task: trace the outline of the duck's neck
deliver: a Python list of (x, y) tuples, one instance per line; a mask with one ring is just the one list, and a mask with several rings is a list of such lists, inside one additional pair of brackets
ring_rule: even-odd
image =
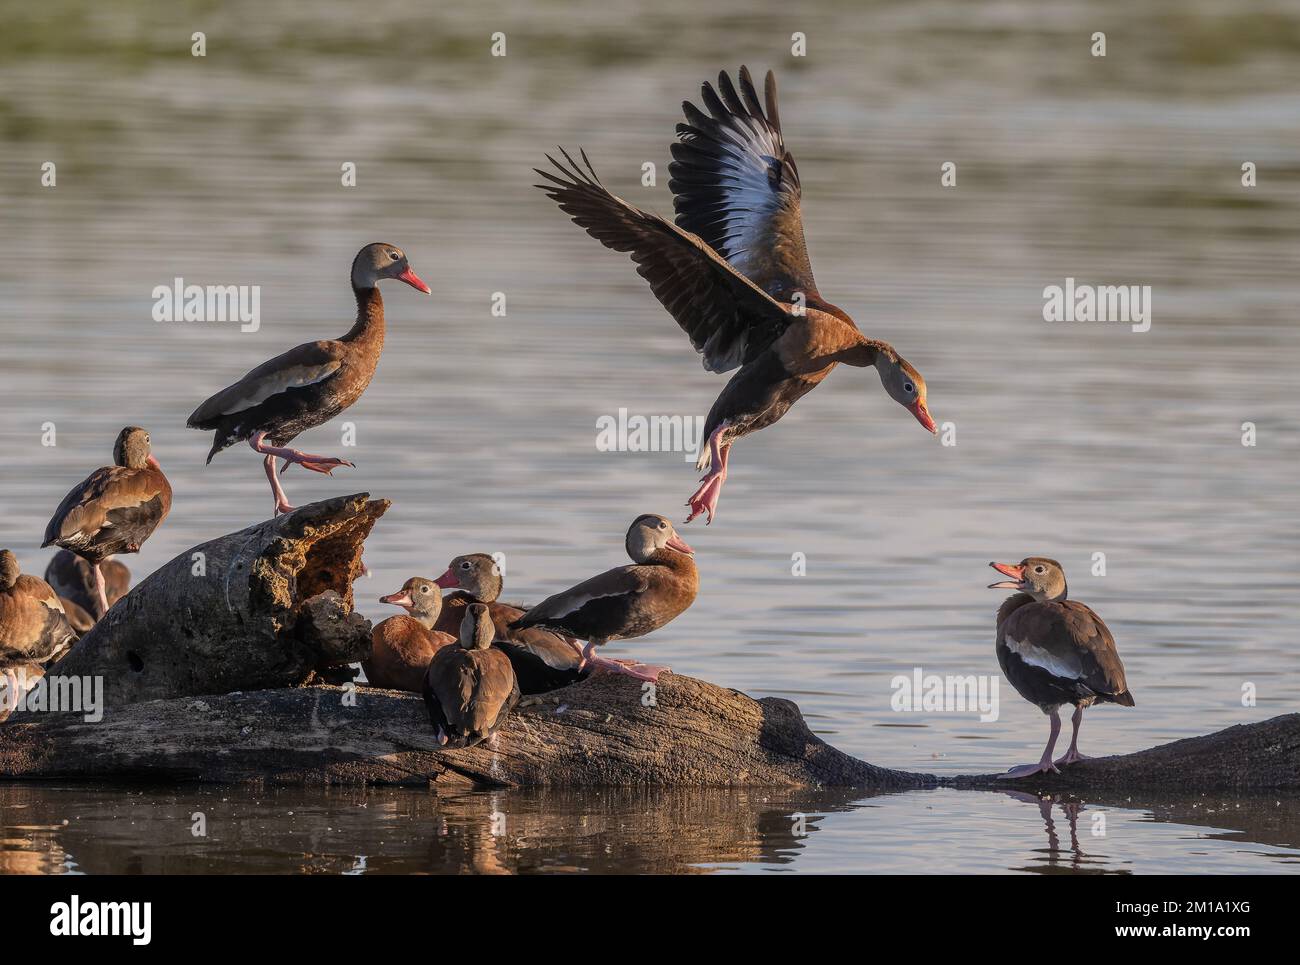
[(377, 287), (360, 288), (353, 288), (357, 304), (357, 316), (354, 325), (339, 341), (350, 343), (356, 343), (378, 351), (383, 345), (385, 330), (384, 308), (382, 298)]
[(647, 564), (664, 566), (676, 571), (694, 571), (696, 566), (693, 556), (665, 547), (661, 547), (644, 560)]
[(888, 343), (858, 335), (856, 342), (852, 345), (834, 354), (832, 360), (856, 367), (873, 367), (882, 358), (896, 357), (896, 353)]

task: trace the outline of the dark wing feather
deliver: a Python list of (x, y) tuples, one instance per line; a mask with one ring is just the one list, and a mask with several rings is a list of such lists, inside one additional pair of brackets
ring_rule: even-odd
[(304, 386), (317, 384), (333, 376), (342, 364), (345, 346), (334, 340), (322, 340), (299, 345), (261, 364), (247, 373), (241, 379), (205, 400), (189, 417), (186, 427), (202, 429), (216, 429), (224, 418), (257, 407), (273, 397)]
[(608, 248), (630, 254), (637, 270), (702, 355), (706, 370), (722, 373), (754, 359), (783, 332), (793, 318), (787, 310), (733, 268), (698, 237), (609, 193), (601, 184), (584, 153), (586, 172), (564, 151), (569, 168), (547, 155), (563, 177), (535, 168), (549, 183), (538, 185), (572, 220)]
[(1048, 671), (1055, 677), (1070, 684), (1080, 697), (1095, 696), (1101, 699), (1111, 699), (1128, 694), (1123, 666), (1112, 635), (1100, 617), (1084, 604), (1071, 600), (1061, 602), (1031, 604), (1019, 607), (1009, 615), (998, 631), (1006, 637), (1008, 647), (1027, 663)]
[(565, 620), (571, 617), (592, 601), (621, 596), (629, 596), (642, 593), (648, 588), (649, 582), (643, 566), (627, 565), (609, 570), (548, 598), (531, 608), (521, 617), (510, 625), (510, 629), (518, 631), (535, 625), (563, 631), (566, 625)]
[(707, 115), (688, 101), (682, 104), (686, 122), (676, 125), (679, 142), (672, 145), (673, 160), (669, 169), (677, 226), (698, 236), (762, 290), (780, 301), (791, 301), (798, 291), (810, 305), (821, 303), (811, 269), (802, 226), (800, 178), (794, 159), (785, 146), (780, 126), (774, 75), (768, 71), (765, 86), (766, 111), (760, 102), (747, 67), (740, 68), (738, 93), (726, 71), (719, 74), (717, 92), (706, 81), (701, 92)]

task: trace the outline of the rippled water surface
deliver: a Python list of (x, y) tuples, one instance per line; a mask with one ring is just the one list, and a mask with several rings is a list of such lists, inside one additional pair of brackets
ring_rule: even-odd
[[(703, 415), (720, 387), (623, 257), (599, 248), (534, 189), (530, 168), (558, 143), (586, 148), (609, 188), (636, 203), (669, 213), (666, 165), (679, 102), (723, 66), (778, 70), (785, 134), (802, 173), (808, 241), (821, 292), (922, 369), (937, 420), (951, 423), (957, 445), (942, 446), (887, 400), (872, 373), (841, 369), (776, 426), (738, 444), (717, 523), (687, 529), (703, 573), (697, 605), (654, 637), (610, 649), (754, 693), (791, 697), (827, 741), (877, 764), (945, 773), (994, 771), (1035, 757), (1046, 734), (1043, 716), (1004, 686), (999, 717), (892, 711), (890, 680), (912, 672), (995, 675), (989, 559), (1051, 554), (1115, 632), (1138, 706), (1090, 711), (1083, 749), (1114, 753), (1295, 710), (1300, 701), (1296, 539), (1300, 102), (1291, 69), (1300, 46), (1300, 7), (1279, 1), (1239, 9), (1212, 3), (819, 3), (765, 13), (750, 3), (413, 4), (251, 4), (86, 5), (5, 3), (0, 52), (0, 294), (4, 542), (39, 573), (43, 524), (65, 490), (107, 459), (120, 426), (145, 424), (177, 493), (171, 517), (131, 564), (138, 578), (191, 545), (265, 516), (271, 503), (256, 457), (239, 447), (204, 467), (208, 438), (183, 426), (198, 401), (294, 343), (343, 333), (352, 320), (346, 268), (363, 242), (400, 243), (436, 295), (387, 288), (388, 340), (376, 380), (353, 410), (356, 470), (284, 477), (297, 502), (364, 489), (394, 502), (367, 545), (361, 608), (380, 618), (379, 595), (467, 550), (506, 553), (509, 596), (534, 600), (622, 559), (622, 531), (638, 512), (679, 514), (697, 479), (683, 454), (599, 452), (596, 419), (616, 413)], [(490, 841), (475, 821), (488, 805), (398, 793), (294, 797), (6, 787), (0, 867), (89, 870), (564, 868), (838, 870), (1295, 870), (1295, 838), (1177, 810), (1175, 823), (1114, 804), (1107, 837), (1084, 836), (1076, 855), (1060, 808), (1052, 851), (1036, 803), (945, 791), (823, 803), (740, 795), (699, 811), (671, 795), (511, 795), (525, 828)], [(1153, 286), (1153, 327), (1143, 335), (1117, 324), (1042, 322), (1042, 289), (1065, 281)], [(180, 276), (190, 283), (261, 285), (262, 327), (152, 321), (152, 288)], [(222, 833), (196, 845), (183, 818), (198, 797), (225, 814)], [(337, 454), (342, 420), (301, 437), (304, 448)], [(699, 833), (661, 860), (652, 853), (687, 814)], [(800, 808), (817, 817), (807, 839), (783, 840), (785, 815)], [(982, 853), (964, 855), (948, 836), (983, 833)], [(1107, 29), (1108, 57), (1088, 56), (1089, 35)], [(790, 58), (791, 31), (808, 33), (809, 57)], [(190, 57), (192, 31), (207, 32), (208, 57)], [(939, 187), (942, 162), (957, 164), (957, 188)], [(496, 30), (508, 35), (506, 58), (487, 55)], [(57, 187), (40, 187), (42, 162), (57, 163)], [(340, 186), (340, 165), (356, 162), (357, 187)], [(1240, 186), (1245, 161), (1258, 165), (1258, 188)], [(641, 186), (643, 163), (657, 164), (657, 187)], [(571, 833), (574, 815), (590, 815), (591, 834)], [(1244, 422), (1256, 425), (1258, 445), (1241, 445)]]

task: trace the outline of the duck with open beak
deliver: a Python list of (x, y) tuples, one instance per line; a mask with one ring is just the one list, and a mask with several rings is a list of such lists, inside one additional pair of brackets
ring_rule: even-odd
[[(1001, 605), (996, 618), (995, 652), (1004, 675), (1022, 697), (1039, 707), (1050, 719), (1049, 739), (1039, 763), (1011, 768), (1003, 777), (1014, 779), (1049, 771), (1085, 758), (1076, 747), (1084, 709), (1094, 703), (1111, 702), (1125, 706), (1134, 706), (1113, 636), (1101, 618), (1085, 604), (1070, 599), (1062, 564), (1046, 557), (1029, 557), (1015, 564), (991, 562), (990, 566), (1007, 579), (990, 584), (989, 588), (1017, 590)], [(1061, 725), (1058, 708), (1066, 703), (1074, 706), (1072, 735), (1068, 753), (1053, 762), (1052, 756)]]

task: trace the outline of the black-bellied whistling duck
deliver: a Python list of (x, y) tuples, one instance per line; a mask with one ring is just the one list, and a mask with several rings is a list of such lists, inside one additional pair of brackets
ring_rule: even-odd
[(457, 642), (454, 636), (433, 629), (442, 607), (440, 588), (433, 581), (413, 576), (395, 593), (380, 598), (380, 602), (396, 605), (405, 609), (407, 613), (383, 620), (372, 628), (372, 656), (362, 663), (368, 682), (373, 686), (420, 693), (430, 661), (440, 648)]
[[(66, 549), (60, 549), (51, 559), (44, 572), (44, 580), (51, 585), (64, 603), (70, 622), (80, 631), (71, 604), (88, 615), (98, 608), (93, 568), (88, 561)], [(122, 561), (112, 558), (106, 558), (99, 565), (104, 579), (106, 603), (110, 607), (130, 589), (130, 571)]]
[(22, 573), (17, 559), (11, 551), (4, 549), (0, 551), (0, 679), (5, 685), (4, 705), (0, 710), (12, 710), (25, 688), (19, 678), (28, 676), (28, 669), (56, 660), (76, 641), (77, 636), (69, 624), (57, 595), (47, 583), (36, 577)]
[(741, 67), (739, 95), (725, 71), (719, 75), (717, 92), (706, 82), (701, 92), (710, 117), (685, 101), (686, 124), (679, 124), (670, 169), (676, 224), (632, 205), (606, 191), (583, 152), (585, 171), (563, 151), (568, 167), (547, 156), (560, 174), (537, 170), (550, 183), (539, 186), (581, 227), (608, 248), (628, 253), (656, 296), (690, 338), (708, 371), (721, 373), (739, 367), (713, 405), (705, 423), (705, 447), (696, 468), (708, 472), (689, 501), (688, 522), (704, 512), (711, 523), (727, 473), (730, 447), (739, 438), (772, 424), (841, 362), (857, 367), (874, 366), (887, 393), (932, 433), (937, 430), (927, 407), (925, 380), (890, 344), (864, 336), (847, 313), (823, 299), (816, 288), (805, 245), (800, 208), (801, 187), (797, 168), (782, 139), (773, 74), (766, 76), (766, 110), (761, 106), (747, 68)]
[(385, 278), (400, 280), (428, 295), (432, 290), (414, 273), (404, 253), (392, 244), (374, 243), (361, 248), (352, 265), (351, 282), (358, 308), (355, 324), (342, 338), (304, 343), (256, 367), (237, 382), (203, 402), (189, 417), (187, 427), (216, 432), (207, 460), (209, 464), (216, 453), (242, 440), (263, 456), (264, 469), (274, 494), (274, 514), (293, 511), (279, 480), (275, 458), (285, 459), (281, 472), (294, 462), (309, 470), (328, 475), (337, 467), (354, 465), (345, 460), (302, 452), (287, 445), (300, 433), (325, 423), (356, 402), (375, 374), (385, 337), (384, 307), (376, 283)]
[(558, 633), (539, 628), (511, 629), (510, 624), (526, 613), (524, 609), (498, 601), (504, 585), (501, 569), (489, 554), (476, 553), (455, 557), (437, 582), (440, 587), (455, 590), (447, 596), (436, 627), (446, 632), (454, 632), (466, 606), (474, 602), (484, 603), (496, 628), (495, 646), (507, 653), (513, 665), (522, 693), (528, 695), (546, 692), (571, 684), (582, 678), (586, 671), (581, 647), (577, 642)]
[(492, 646), (496, 632), (486, 605), (472, 602), (464, 608), (458, 646), (443, 647), (429, 663), (423, 689), (424, 697), (438, 741), (451, 747), (469, 747), (490, 739), (497, 726), (519, 701), (520, 691), (511, 663), (506, 654)]
[[(1039, 763), (1014, 767), (1002, 777), (1013, 779), (1048, 771), (1084, 758), (1076, 746), (1084, 709), (1096, 702), (1112, 702), (1125, 706), (1135, 706), (1112, 635), (1100, 617), (1086, 605), (1070, 599), (1063, 567), (1056, 560), (1032, 556), (1016, 564), (994, 563), (988, 564), (1009, 579), (989, 586), (1020, 591), (1005, 600), (997, 614), (996, 651), (1001, 670), (1019, 694), (1051, 717), (1049, 740)], [(1074, 704), (1072, 735), (1068, 753), (1053, 763), (1052, 756), (1061, 725), (1057, 709), (1064, 704)]]
[(108, 556), (126, 553), (136, 553), (166, 517), (171, 507), (172, 489), (156, 458), (151, 454), (150, 437), (142, 427), (129, 426), (121, 430), (114, 446), (114, 465), (100, 468), (71, 490), (56, 510), (47, 527), (42, 546), (57, 545), (85, 559), (92, 569), (95, 589), (95, 617), (101, 619), (108, 609), (105, 579), (101, 565)]
[(637, 518), (626, 533), (625, 546), (633, 564), (613, 568), (539, 603), (510, 625), (513, 630), (542, 626), (587, 641), (583, 654), (587, 667), (628, 674), (642, 680), (654, 680), (668, 668), (612, 660), (595, 655), (595, 648), (610, 641), (643, 636), (667, 624), (691, 606), (698, 592), (698, 573), (691, 548), (676, 533), (671, 522), (661, 516), (648, 513)]

